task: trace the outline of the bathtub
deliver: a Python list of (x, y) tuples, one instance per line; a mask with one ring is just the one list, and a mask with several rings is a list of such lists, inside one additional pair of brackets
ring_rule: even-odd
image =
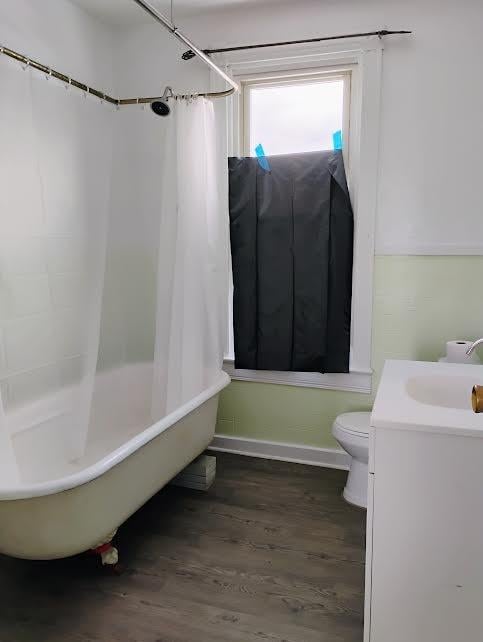
[(213, 384), (186, 404), (146, 429), (148, 401), (147, 395), (151, 393), (152, 367), (147, 364), (136, 364), (97, 375), (96, 380), (91, 423), (81, 458), (70, 460), (66, 455), (66, 444), (71, 436), (65, 426), (51, 418), (35, 429), (20, 431), (12, 436), (13, 450), (21, 477), (14, 483), (0, 485), (0, 553), (25, 559), (52, 559), (66, 557), (86, 551), (109, 539), (120, 525), (194, 459), (210, 444), (214, 434), (219, 392), (231, 381), (222, 371)]

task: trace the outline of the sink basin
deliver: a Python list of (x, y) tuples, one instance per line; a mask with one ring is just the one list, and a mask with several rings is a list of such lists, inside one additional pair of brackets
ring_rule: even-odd
[(475, 377), (443, 375), (439, 374), (432, 375), (423, 375), (410, 377), (406, 383), (406, 391), (411, 398), (421, 403), (438, 407), (471, 410), (471, 393), (473, 386), (476, 382)]
[(474, 384), (483, 385), (483, 365), (388, 360), (385, 364), (371, 416), (371, 425), (378, 428), (422, 430), (444, 433), (474, 435), (483, 433), (483, 414), (476, 414), (472, 412), (471, 394)]

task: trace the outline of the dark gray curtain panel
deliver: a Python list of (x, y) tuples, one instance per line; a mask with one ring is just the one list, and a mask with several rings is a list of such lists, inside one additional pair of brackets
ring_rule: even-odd
[(336, 151), (295, 154), (269, 157), (270, 171), (263, 169), (256, 158), (229, 158), (229, 173), (230, 230), (234, 288), (234, 335), (236, 368), (284, 371), (329, 372), (348, 372), (349, 365), (353, 245), (353, 214), (346, 182), (342, 153)]

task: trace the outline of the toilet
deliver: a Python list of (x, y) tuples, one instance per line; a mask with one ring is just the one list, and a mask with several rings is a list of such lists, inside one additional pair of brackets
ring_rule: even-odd
[(334, 422), (332, 429), (332, 434), (341, 446), (351, 457), (350, 468), (343, 494), (344, 499), (350, 503), (363, 508), (367, 508), (368, 464), (369, 440), (370, 412), (351, 412), (339, 415)]

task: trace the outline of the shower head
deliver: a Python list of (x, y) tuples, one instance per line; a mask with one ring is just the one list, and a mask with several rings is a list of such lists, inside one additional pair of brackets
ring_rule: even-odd
[(154, 113), (159, 116), (167, 116), (169, 115), (171, 110), (169, 106), (166, 102), (159, 100), (157, 101), (153, 101), (151, 104), (151, 108)]
[(169, 99), (174, 97), (171, 87), (166, 87), (162, 96), (160, 99), (153, 100), (151, 103), (151, 108), (154, 113), (159, 116), (168, 116), (171, 110), (168, 103)]

